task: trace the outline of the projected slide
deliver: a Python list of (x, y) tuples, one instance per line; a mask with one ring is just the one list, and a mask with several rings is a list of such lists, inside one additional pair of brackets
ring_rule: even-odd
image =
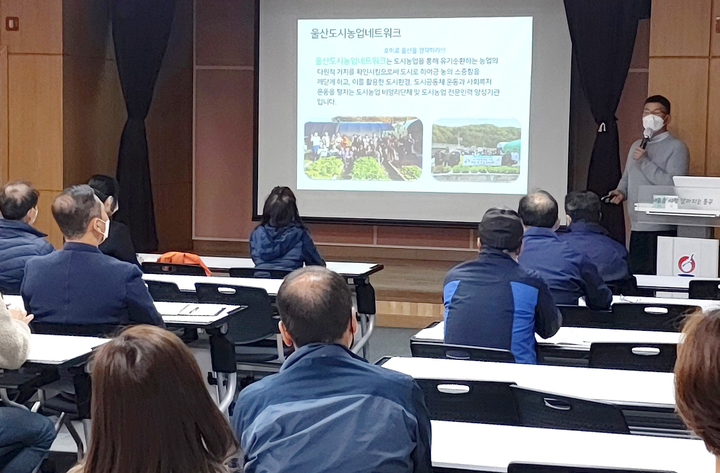
[(528, 146), (532, 58), (533, 21), (531, 17), (404, 19), (326, 19), (298, 20), (297, 121), (297, 189), (314, 190), (502, 194), (523, 194), (527, 192), (531, 151)]

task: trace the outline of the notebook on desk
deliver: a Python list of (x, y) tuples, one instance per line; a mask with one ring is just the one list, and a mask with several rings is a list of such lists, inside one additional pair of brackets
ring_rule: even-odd
[(186, 304), (167, 303), (163, 304), (155, 304), (162, 316), (174, 316), (213, 317), (221, 315), (227, 308), (227, 306), (212, 304), (198, 304), (192, 303)]

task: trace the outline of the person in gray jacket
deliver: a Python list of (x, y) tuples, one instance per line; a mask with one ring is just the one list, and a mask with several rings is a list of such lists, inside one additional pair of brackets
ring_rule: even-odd
[(643, 114), (643, 128), (653, 132), (644, 149), (642, 145), (646, 140), (638, 140), (631, 146), (623, 175), (616, 189), (609, 193), (612, 204), (619, 204), (627, 200), (631, 227), (631, 234), (628, 261), (629, 271), (633, 274), (656, 274), (657, 240), (658, 236), (676, 236), (676, 230), (673, 226), (648, 224), (639, 222), (634, 206), (638, 202), (640, 186), (673, 186), (673, 176), (686, 175), (688, 171), (689, 157), (687, 146), (680, 140), (670, 134), (667, 128), (671, 120), (671, 104), (664, 96), (656, 95), (648, 98), (645, 103)]
[[(0, 472), (31, 473), (40, 463), (51, 446), (56, 436), (53, 422), (44, 416), (16, 407), (0, 407)], [(30, 342), (30, 330), (28, 325), (33, 317), (20, 309), (7, 309), (5, 304), (0, 294), (0, 369), (19, 369), (28, 357)]]

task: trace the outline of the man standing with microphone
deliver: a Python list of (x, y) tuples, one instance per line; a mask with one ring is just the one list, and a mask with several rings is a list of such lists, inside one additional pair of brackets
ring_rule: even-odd
[(610, 192), (608, 196), (610, 203), (620, 204), (627, 199), (631, 228), (628, 262), (629, 271), (633, 274), (656, 274), (657, 240), (658, 236), (676, 236), (676, 229), (672, 226), (641, 223), (637, 220), (639, 216), (634, 207), (637, 202), (640, 186), (656, 185), (673, 186), (673, 176), (687, 174), (689, 159), (686, 145), (668, 132), (667, 127), (671, 120), (671, 104), (664, 96), (656, 95), (646, 99), (643, 114), (643, 138), (637, 141), (631, 146), (623, 175), (616, 189)]

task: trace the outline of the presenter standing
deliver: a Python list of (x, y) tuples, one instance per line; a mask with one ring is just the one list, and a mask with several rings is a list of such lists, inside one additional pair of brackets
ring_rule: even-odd
[(627, 199), (631, 228), (628, 263), (631, 274), (656, 274), (657, 240), (658, 236), (676, 236), (676, 230), (673, 226), (642, 223), (638, 221), (638, 214), (633, 207), (638, 202), (639, 186), (656, 185), (673, 186), (673, 176), (687, 174), (689, 158), (686, 145), (668, 132), (667, 127), (671, 120), (671, 104), (665, 97), (657, 95), (648, 98), (645, 102), (643, 114), (644, 135), (642, 140), (638, 140), (631, 146), (623, 175), (616, 189), (609, 193), (611, 203), (620, 204)]

